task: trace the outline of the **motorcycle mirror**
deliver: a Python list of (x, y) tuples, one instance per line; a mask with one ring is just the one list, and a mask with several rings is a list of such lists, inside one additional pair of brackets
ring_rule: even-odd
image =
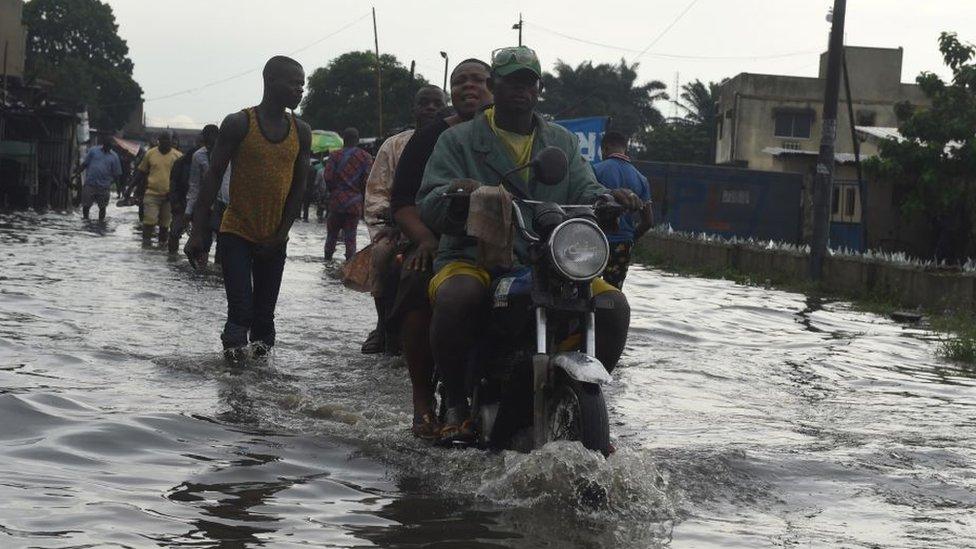
[(558, 147), (550, 146), (543, 149), (535, 158), (532, 162), (532, 166), (536, 179), (546, 185), (557, 185), (565, 179), (568, 169), (568, 160), (566, 154)]

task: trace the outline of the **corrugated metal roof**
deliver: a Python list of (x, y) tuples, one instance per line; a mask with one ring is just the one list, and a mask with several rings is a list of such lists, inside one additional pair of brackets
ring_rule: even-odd
[[(800, 150), (777, 147), (766, 147), (761, 152), (775, 156), (806, 156), (815, 157), (819, 156), (819, 151)], [(854, 153), (835, 153), (835, 162), (842, 164), (847, 164), (856, 162)], [(874, 156), (861, 153), (861, 161)]]
[[(867, 138), (873, 138), (878, 140), (893, 139), (902, 142), (907, 139), (900, 134), (899, 128), (887, 127), (861, 126), (855, 126), (856, 131)], [(964, 143), (957, 141), (949, 141), (944, 148), (945, 153), (951, 155), (953, 151), (962, 147)]]
[(855, 126), (855, 130), (864, 136), (873, 137), (879, 139), (895, 139), (902, 142), (904, 138), (896, 127), (859, 126)]

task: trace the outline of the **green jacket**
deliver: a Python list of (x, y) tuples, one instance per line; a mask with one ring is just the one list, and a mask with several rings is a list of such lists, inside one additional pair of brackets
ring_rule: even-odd
[[(439, 138), (427, 164), (417, 202), (421, 217), (432, 230), (442, 234), (438, 254), (434, 264), (435, 272), (453, 260), (477, 261), (476, 241), (470, 237), (445, 234), (463, 229), (465, 219), (452, 218), (449, 214), (449, 200), (443, 196), (454, 179), (469, 178), (486, 185), (498, 186), (500, 176), (516, 167), (502, 142), (496, 137), (483, 113), (479, 113), (474, 119), (448, 129)], [(547, 146), (555, 146), (563, 150), (570, 162), (566, 178), (557, 185), (548, 186), (537, 181), (531, 172), (527, 183), (520, 172), (507, 177), (509, 186), (521, 190), (527, 198), (561, 204), (588, 204), (594, 202), (598, 196), (607, 193), (607, 189), (598, 183), (592, 169), (579, 153), (578, 137), (559, 125), (547, 122), (538, 113), (534, 114), (536, 131), (532, 147), (532, 157)], [(526, 253), (528, 244), (516, 233), (516, 261)], [(524, 218), (531, 224), (533, 216), (530, 208), (523, 207)]]

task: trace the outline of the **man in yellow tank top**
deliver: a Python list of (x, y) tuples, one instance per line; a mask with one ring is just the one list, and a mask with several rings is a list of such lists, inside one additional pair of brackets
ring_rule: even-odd
[(264, 355), (275, 343), (274, 314), (285, 262), (288, 231), (300, 212), (310, 155), (311, 131), (308, 125), (286, 111), (298, 107), (303, 94), (306, 75), (298, 61), (277, 55), (267, 62), (263, 70), (264, 94), (260, 105), (227, 116), (223, 121), (193, 214), (193, 232), (184, 250), (193, 264), (204, 260), (203, 231), (210, 226), (211, 209), (228, 165), (233, 162), (229, 188), (230, 202), (225, 212), (218, 237), (222, 252), (222, 266), (228, 305), (228, 316), (221, 336), (226, 358), (237, 364), (247, 356), (246, 349), (250, 340), (255, 355)]

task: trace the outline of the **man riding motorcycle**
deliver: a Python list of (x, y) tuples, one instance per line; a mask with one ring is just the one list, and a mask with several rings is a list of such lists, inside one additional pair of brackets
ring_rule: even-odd
[[(458, 125), (442, 133), (428, 162), (418, 200), (421, 217), (433, 231), (442, 234), (429, 292), (433, 308), (430, 345), (444, 386), (447, 409), (441, 434), (442, 441), (470, 441), (476, 435), (467, 408), (465, 367), (468, 355), (486, 322), (490, 284), (493, 277), (504, 273), (490, 273), (477, 264), (477, 241), (462, 234), (465, 220), (453, 215), (450, 195), (459, 191), (471, 192), (480, 185), (494, 185), (503, 178), (506, 189), (517, 197), (561, 204), (589, 204), (608, 194), (627, 209), (639, 209), (642, 205), (635, 194), (627, 190), (609, 191), (598, 183), (591, 168), (579, 153), (578, 138), (562, 127), (547, 121), (534, 110), (542, 88), (540, 63), (535, 51), (522, 46), (498, 49), (493, 53), (491, 78), (488, 83), (496, 102), (468, 122)], [(597, 278), (592, 284), (592, 294), (613, 302), (596, 313), (596, 356), (610, 371), (616, 364), (625, 346), (631, 311), (623, 293)], [(556, 146), (564, 152), (570, 161), (566, 177), (556, 185), (543, 185), (530, 170), (509, 174), (517, 167), (527, 164), (534, 155), (548, 146)], [(515, 236), (515, 257), (524, 256), (528, 244), (519, 236)]]

